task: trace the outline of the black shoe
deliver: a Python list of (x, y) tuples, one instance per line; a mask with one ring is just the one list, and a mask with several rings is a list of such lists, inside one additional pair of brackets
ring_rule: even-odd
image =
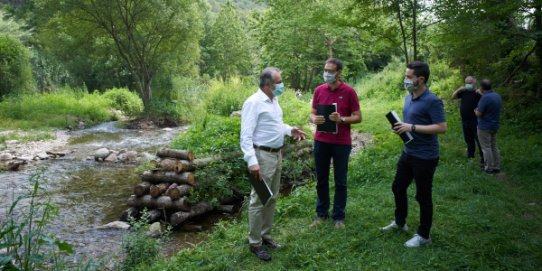
[(264, 250), (262, 246), (254, 246), (250, 245), (250, 251), (258, 258), (264, 261), (271, 261), (271, 255), (270, 255)]
[(484, 170), (486, 172), (484, 173), (491, 174), (496, 174), (500, 173), (500, 170), (498, 169), (488, 169)]
[(273, 249), (278, 249), (282, 247), (281, 245), (275, 242), (271, 239), (267, 239), (263, 238), (262, 239), (263, 244)]

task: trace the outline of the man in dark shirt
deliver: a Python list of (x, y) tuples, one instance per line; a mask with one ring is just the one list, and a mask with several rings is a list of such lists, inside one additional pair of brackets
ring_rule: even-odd
[(477, 134), (477, 118), (473, 111), (476, 108), (481, 97), (481, 93), (476, 88), (476, 79), (472, 76), (467, 76), (465, 79), (465, 85), (454, 92), (452, 96), (453, 99), (461, 99), (460, 107), (460, 111), (462, 122), (462, 126), (464, 139), (467, 145), (467, 158), (474, 158), (475, 154), (476, 145), (478, 145), (481, 157), (480, 162), (482, 166), (484, 163), (483, 156)]
[(478, 119), (478, 135), (485, 160), (485, 172), (489, 174), (500, 173), (500, 156), (496, 142), (496, 134), (499, 128), (500, 113), (502, 105), (502, 100), (499, 94), (495, 93), (492, 89), (492, 84), (490, 80), (484, 79), (480, 84), (482, 93), (483, 95), (479, 102), (478, 106), (474, 111)]
[(405, 247), (418, 247), (431, 243), (430, 233), (433, 215), (432, 190), (433, 177), (439, 161), (439, 147), (437, 134), (443, 134), (448, 130), (442, 101), (428, 89), (427, 84), (430, 73), (429, 67), (426, 63), (415, 61), (407, 65), (404, 82), (405, 89), (409, 92), (405, 100), (403, 111), (403, 122), (396, 123), (393, 127), (393, 131), (398, 134), (410, 132), (414, 139), (404, 145), (403, 151), (399, 159), (394, 180), (392, 186), (395, 202), (395, 220), (380, 230), (387, 231), (397, 229), (408, 231), (406, 221), (408, 210), (408, 203), (407, 190), (414, 178), (416, 186), (416, 198), (420, 207), (420, 223), (415, 236), (405, 243)]

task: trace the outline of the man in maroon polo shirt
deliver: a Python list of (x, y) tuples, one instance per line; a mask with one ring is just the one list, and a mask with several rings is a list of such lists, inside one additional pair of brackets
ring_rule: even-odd
[(333, 133), (316, 131), (314, 138), (314, 153), (317, 184), (317, 198), (316, 211), (317, 215), (312, 225), (315, 226), (329, 218), (330, 199), (329, 194), (329, 176), (331, 159), (333, 159), (335, 189), (333, 209), (332, 217), (336, 228), (344, 228), (345, 211), (347, 196), (347, 182), (348, 160), (352, 148), (351, 145), (350, 124), (361, 122), (362, 118), (358, 98), (354, 89), (340, 80), (340, 77), (343, 66), (341, 61), (335, 58), (331, 58), (326, 61), (323, 76), (326, 83), (319, 86), (315, 89), (310, 117), (310, 121), (318, 125), (325, 123), (325, 118), (321, 115), (317, 115), (317, 105), (322, 104), (329, 105), (337, 103), (337, 112), (332, 113), (329, 118), (333, 121), (337, 123), (338, 128), (337, 133)]

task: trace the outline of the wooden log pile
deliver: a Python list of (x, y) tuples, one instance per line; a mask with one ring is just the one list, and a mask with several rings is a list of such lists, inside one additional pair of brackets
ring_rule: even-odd
[[(182, 224), (191, 218), (205, 213), (214, 209), (221, 212), (231, 213), (235, 210), (235, 205), (227, 205), (235, 201), (234, 197), (220, 199), (220, 205), (215, 208), (207, 202), (201, 202), (193, 204), (188, 200), (190, 193), (198, 184), (194, 174), (196, 170), (200, 170), (217, 161), (231, 160), (239, 157), (239, 153), (217, 155), (196, 160), (192, 152), (184, 150), (162, 149), (157, 152), (158, 160), (152, 161), (153, 168), (141, 173), (141, 182), (134, 186), (133, 193), (127, 201), (128, 209), (123, 212), (121, 219), (127, 222), (130, 217), (138, 218), (142, 210), (147, 208), (149, 216), (149, 222), (164, 221), (174, 226), (189, 226)], [(285, 157), (294, 157), (305, 161), (312, 157), (312, 141), (304, 140), (284, 147), (283, 153)], [(241, 199), (244, 195), (237, 195)]]
[(190, 204), (187, 199), (188, 194), (197, 184), (194, 173), (197, 167), (196, 164), (203, 166), (209, 162), (205, 161), (197, 161), (191, 151), (184, 150), (162, 149), (156, 153), (160, 160), (152, 162), (155, 168), (143, 172), (141, 176), (141, 182), (134, 186), (133, 193), (127, 201), (128, 209), (123, 212), (120, 219), (129, 220), (130, 217), (137, 218), (142, 210), (147, 208), (149, 216), (149, 222), (153, 222), (161, 220), (169, 223), (174, 226), (180, 225), (189, 218), (199, 215), (211, 210), (210, 204), (203, 202), (195, 204)]

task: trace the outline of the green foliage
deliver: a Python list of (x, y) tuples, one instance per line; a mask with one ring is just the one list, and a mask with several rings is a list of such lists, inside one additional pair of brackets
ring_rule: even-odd
[(3, 35), (9, 36), (17, 40), (23, 40), (25, 41), (30, 39), (31, 35), (31, 31), (24, 29), (28, 27), (24, 23), (19, 21), (12, 17), (10, 17), (8, 13), (0, 9), (0, 36), (5, 36)]
[(31, 92), (34, 88), (34, 83), (30, 63), (30, 55), (28, 50), (17, 40), (8, 36), (0, 34), (0, 100), (6, 96), (12, 94), (19, 94)]
[(62, 255), (75, 253), (73, 249), (68, 243), (58, 240), (51, 234), (46, 231), (47, 225), (51, 222), (51, 218), (58, 214), (58, 209), (51, 203), (50, 199), (43, 188), (47, 181), (44, 176), (43, 171), (39, 171), (30, 177), (30, 183), (33, 189), (27, 193), (23, 194), (13, 201), (5, 217), (1, 222), (0, 227), (0, 249), (5, 249), (5, 253), (0, 256), (0, 270), (36, 270), (51, 266), (51, 262), (55, 266), (64, 264), (64, 259)]
[(216, 80), (211, 81), (209, 92), (205, 94), (203, 104), (204, 111), (210, 114), (214, 114), (222, 116), (229, 116), (234, 111), (241, 110), (244, 101), (258, 89), (257, 84), (253, 82), (236, 77), (226, 81)]
[[(403, 81), (406, 68), (406, 65), (395, 58), (380, 72), (370, 75), (362, 79), (357, 90), (361, 91), (361, 99), (381, 99), (390, 101), (394, 101), (399, 97), (403, 96), (406, 92), (403, 86)], [(455, 89), (462, 84), (462, 80), (457, 69), (452, 68), (443, 61), (437, 61), (433, 62), (428, 62), (430, 69), (430, 78), (428, 83), (431, 91), (441, 98), (450, 96)]]
[(24, 129), (52, 127), (59, 128), (77, 125), (78, 121), (83, 120), (88, 125), (95, 124), (111, 120), (115, 117), (110, 107), (110, 101), (98, 93), (90, 94), (83, 90), (77, 90), (65, 88), (55, 93), (34, 94), (24, 95), (17, 97), (11, 97), (0, 103), (0, 126), (4, 129), (10, 129), (17, 128)]
[[(63, 50), (66, 61), (71, 61), (70, 55), (79, 53), (78, 45), (87, 41), (89, 36), (93, 37), (90, 43), (84, 44), (84, 48), (89, 48), (89, 53), (93, 63), (100, 63), (92, 58), (96, 57), (103, 60), (108, 66), (99, 67), (103, 74), (118, 76), (129, 72), (136, 84), (132, 86), (139, 90), (145, 106), (153, 98), (151, 85), (154, 78), (159, 72), (170, 74), (183, 73), (188, 76), (196, 74), (195, 64), (199, 57), (199, 41), (202, 37), (203, 26), (201, 13), (203, 2), (186, 0), (178, 1), (156, 0), (146, 1), (111, 1), (107, 0), (91, 1), (72, 0), (68, 1), (48, 0), (37, 1), (35, 6), (43, 11), (46, 23), (41, 31), (43, 39), (51, 42), (47, 45), (54, 50), (53, 42), (60, 43), (56, 55), (62, 57), (59, 53)], [(92, 65), (83, 65), (85, 60), (74, 62), (78, 72), (91, 74)], [(64, 50), (72, 47), (75, 50)]]
[(114, 88), (106, 90), (103, 96), (111, 102), (111, 106), (116, 109), (122, 111), (125, 115), (130, 116), (136, 116), (142, 112), (144, 108), (143, 103), (140, 97), (132, 92), (125, 88)]
[(123, 236), (122, 249), (123, 247), (124, 257), (117, 270), (129, 271), (140, 265), (153, 263), (158, 257), (160, 250), (160, 242), (167, 238), (168, 232), (162, 235), (161, 239), (154, 239), (147, 236), (149, 228), (148, 221), (149, 216), (148, 212), (144, 210), (139, 220), (130, 220), (132, 232)]
[(209, 27), (206, 35), (202, 43), (203, 50), (202, 55), (202, 72), (210, 75), (214, 77), (218, 77), (224, 80), (233, 76), (241, 74), (249, 74), (252, 70), (252, 64), (253, 56), (250, 51), (251, 44), (248, 44), (253, 40), (248, 38), (247, 31), (243, 25), (238, 14), (231, 1), (228, 1), (219, 12), (216, 18)]

